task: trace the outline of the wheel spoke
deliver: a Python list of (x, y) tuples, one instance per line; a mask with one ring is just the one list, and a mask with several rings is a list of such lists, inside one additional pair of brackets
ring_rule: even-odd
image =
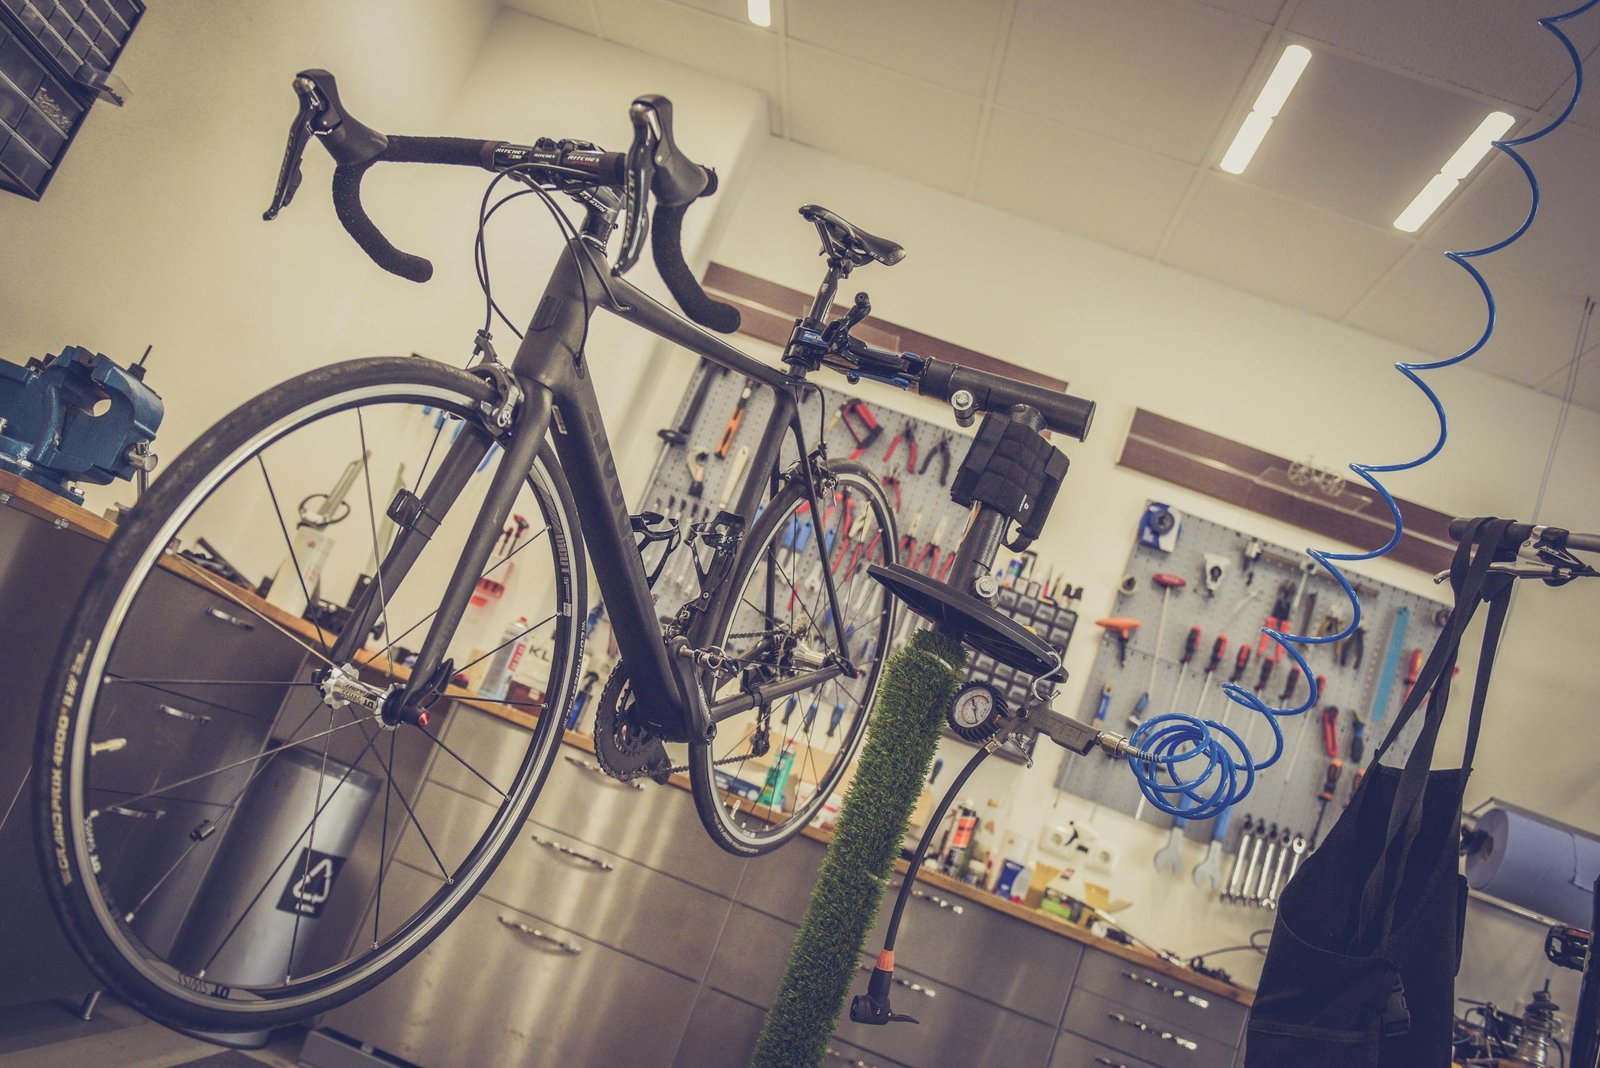
[(537, 622), (461, 667), (456, 669), (457, 673), (464, 672), (492, 656), (501, 650), (513, 644), (534, 631), (558, 618), (562, 614), (558, 611)]
[[(309, 610), (314, 603), (294, 549), (293, 539), (289, 532), (262, 454), (257, 451), (255, 458), (264, 479), (278, 525), (284, 539), (290, 562), (293, 566), (301, 589)], [(321, 648), (325, 654), (331, 651), (331, 646), (322, 630), (321, 625), (313, 621)]]
[[(318, 773), (314, 808), (302, 866), (301, 881), (302, 887), (310, 876), (312, 854), (315, 849), (315, 839), (318, 817), (322, 809), (322, 791), (326, 777), (330, 740), (324, 736), (321, 761)], [(283, 970), (285, 986), (292, 980), (292, 971), (302, 912), (295, 908), (292, 932)], [(332, 727), (334, 710), (331, 704), (328, 709), (328, 726)], [(359, 762), (352, 762), (351, 769)]]
[(486, 785), (503, 799), (507, 799), (508, 795), (462, 757), (452, 748), (420, 724), (416, 726), (433, 744), (451, 757), (466, 770)]
[(378, 589), (379, 609), (379, 618), (382, 623), (385, 642), (385, 672), (390, 682), (394, 682), (392, 653), (394, 641), (387, 616), (387, 596), (383, 581), (383, 555), (379, 547), (373, 495), (370, 474), (370, 451), (368, 447), (361, 408), (354, 408), (361, 448), (361, 466), (369, 517), (369, 526), (374, 562), (374, 581)]
[(375, 896), (372, 945), (375, 950), (379, 944), (383, 885), (387, 872), (386, 851), (390, 810), (390, 803), (393, 787), (391, 770), (395, 761), (395, 748), (397, 732), (389, 732), (389, 759), (385, 766), (385, 782), (381, 832), (379, 841), (380, 849), (380, 858)]
[(185, 573), (192, 576), (216, 593), (255, 617), (323, 663), (333, 667), (333, 662), (326, 653), (326, 646), (320, 650), (254, 606), (239, 598), (231, 584), (219, 583), (210, 573), (198, 568), (188, 568)]
[[(248, 715), (233, 707), (160, 685), (156, 680), (131, 679), (108, 674), (103, 677), (103, 682), (110, 684), (123, 684), (134, 685), (189, 702), (237, 715)], [(260, 683), (259, 685), (304, 686), (315, 686), (315, 683)], [(187, 685), (203, 685), (208, 684), (203, 680), (170, 680)]]

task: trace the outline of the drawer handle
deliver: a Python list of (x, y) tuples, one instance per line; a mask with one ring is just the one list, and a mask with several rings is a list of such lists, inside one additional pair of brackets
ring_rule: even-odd
[(122, 805), (110, 805), (104, 811), (130, 818), (158, 820), (167, 815), (166, 810), (159, 808), (139, 808)]
[(912, 896), (934, 905), (941, 909), (948, 909), (958, 916), (964, 912), (963, 906), (947, 899), (918, 889), (912, 889)]
[(1097, 1055), (1094, 1058), (1094, 1062), (1099, 1065), (1105, 1066), (1105, 1068), (1129, 1068), (1128, 1065), (1122, 1062), (1116, 1062), (1101, 1056)]
[(610, 776), (595, 763), (564, 753), (564, 759), (575, 766), (600, 778), (608, 784), (620, 788), (629, 788), (642, 792), (645, 788), (642, 782), (635, 781), (627, 782), (622, 782)]
[(573, 849), (561, 843), (543, 838), (536, 834), (530, 837), (533, 842), (543, 847), (559, 854), (585, 863), (602, 872), (610, 872), (614, 870), (614, 866), (608, 862)]
[(504, 916), (497, 916), (498, 920), (502, 925), (515, 930), (552, 946), (564, 953), (571, 955), (581, 955), (582, 947), (547, 934), (541, 930), (530, 926), (521, 922), (509, 919)]
[[(895, 984), (930, 998), (938, 996), (936, 990), (923, 984), (896, 976), (891, 976), (891, 981)], [(858, 970), (870, 972), (873, 970), (873, 966), (865, 962), (858, 964)]]
[(165, 704), (158, 704), (157, 709), (166, 715), (189, 722), (203, 724), (211, 722), (211, 717), (206, 715), (193, 713)]
[(126, 737), (114, 737), (91, 743), (90, 748), (91, 757), (109, 753), (115, 753), (125, 748), (128, 743)]
[(1198, 1049), (1198, 1043), (1168, 1031), (1165, 1031), (1147, 1024), (1142, 1021), (1130, 1018), (1119, 1012), (1107, 1012), (1108, 1017), (1112, 1020), (1163, 1040), (1172, 1042), (1189, 1051), (1194, 1051)]
[(1165, 993), (1176, 999), (1183, 1000), (1201, 1009), (1209, 1009), (1209, 1000), (1177, 988), (1170, 988), (1155, 980), (1131, 971), (1123, 971), (1122, 975), (1129, 980), (1139, 983), (1159, 992)]
[(878, 1068), (875, 1065), (832, 1048), (828, 1047), (825, 1052), (828, 1057), (838, 1060), (854, 1068)]
[(243, 630), (254, 630), (254, 623), (240, 617), (231, 614), (219, 608), (213, 606), (205, 609), (206, 615)]

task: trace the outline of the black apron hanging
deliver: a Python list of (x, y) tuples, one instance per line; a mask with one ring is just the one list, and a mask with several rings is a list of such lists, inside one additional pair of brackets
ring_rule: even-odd
[[(1472, 765), (1493, 658), (1509, 603), (1512, 577), (1488, 571), (1508, 521), (1475, 519), (1462, 536), (1450, 573), (1456, 604), (1417, 681), (1340, 818), (1283, 892), (1247, 1033), (1246, 1068), (1445, 1068), (1450, 1064), (1455, 974), (1459, 966), (1467, 887), (1459, 871), (1459, 832), (1463, 791)], [(1474, 689), (1463, 759), (1459, 769), (1430, 770), (1462, 636), (1480, 602), (1490, 605)], [(1381, 758), (1426, 700), (1423, 725), (1403, 769), (1384, 766)]]

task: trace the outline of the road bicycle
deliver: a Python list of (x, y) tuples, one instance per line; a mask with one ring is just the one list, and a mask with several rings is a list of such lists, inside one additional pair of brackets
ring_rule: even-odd
[[(245, 1031), (298, 1021), (341, 1004), (380, 982), (436, 938), (485, 883), (529, 816), (560, 744), (582, 662), (590, 565), (622, 659), (595, 702), (594, 752), (604, 771), (624, 781), (687, 771), (700, 820), (719, 847), (753, 857), (792, 839), (839, 787), (866, 731), (897, 601), (879, 576), (896, 566), (896, 517), (878, 479), (862, 465), (829, 457), (808, 428), (816, 370), (882, 381), (954, 403), (961, 418), (1028, 404), (1038, 426), (1083, 437), (1093, 404), (965, 367), (873, 347), (852, 336), (866, 302), (830, 320), (837, 283), (867, 263), (896, 264), (904, 250), (812, 204), (800, 211), (819, 233), (828, 266), (809, 313), (797, 322), (778, 368), (752, 358), (713, 335), (738, 329), (738, 310), (707, 297), (682, 257), (681, 222), (690, 203), (715, 192), (718, 178), (677, 147), (669, 100), (645, 95), (631, 104), (632, 145), (613, 153), (583, 141), (543, 139), (533, 143), (381, 135), (352, 117), (327, 71), (305, 70), (293, 81), (299, 104), (268, 219), (293, 200), (305, 146), (317, 139), (336, 161), (331, 190), (339, 221), (381, 268), (424, 282), (432, 264), (392, 246), (362, 208), (362, 179), (376, 162), (459, 165), (496, 172), (480, 210), (477, 249), (486, 310), (471, 366), (461, 370), (424, 358), (366, 358), (307, 372), (238, 407), (189, 446), (128, 513), (91, 575), (67, 632), (41, 714), (34, 778), (38, 850), (50, 901), (74, 947), (112, 990), (152, 1017), (179, 1027)], [(585, 343), (599, 309), (741, 375), (771, 393), (774, 408), (727, 508), (685, 530), (674, 517), (630, 513), (621, 488)], [(368, 562), (345, 609), (294, 615), (173, 551), (201, 536), (288, 556), (277, 577), (310, 606), (338, 579), (292, 523), (298, 515), (338, 515), (362, 534)], [(497, 757), (500, 774), (465, 761), (439, 729), (463, 672), (529, 635), (544, 649), (528, 691), (475, 699), (528, 726), (525, 751)], [(503, 315), (489, 285), (483, 225), (509, 198), (536, 194), (563, 228), (564, 244), (525, 332)], [(256, 659), (186, 642), (166, 618), (173, 581), (195, 584), (231, 603), (231, 623), (293, 644), (301, 665), (273, 676)], [(433, 762), (457, 765), (493, 794), (476, 827), (430, 827), (415, 790)], [(523, 599), (540, 602), (505, 640), (468, 642), (462, 632), (469, 601), (512, 571)], [(409, 834), (442, 885), (415, 910), (384, 901), (384, 877)], [(750, 762), (770, 765), (779, 747), (794, 761), (789, 797), (738, 798), (725, 789)], [(1004, 525), (980, 508), (951, 582), (986, 577)], [(698, 590), (681, 606), (657, 605), (651, 583), (672, 551), (693, 553)], [(265, 703), (272, 729), (242, 750), (174, 729), (222, 729)], [(624, 278), (648, 244), (684, 319)], [(276, 903), (293, 928), (269, 949), (244, 950), (260, 912)], [(265, 792), (288, 836), (230, 830)], [(510, 362), (500, 362), (488, 330), (497, 315), (521, 340)], [(359, 830), (334, 831), (331, 813), (366, 790)], [(317, 491), (353, 455), (341, 501)], [(576, 225), (556, 205), (558, 194), (584, 209)], [(501, 180), (518, 190), (490, 206)], [(805, 548), (784, 533), (807, 526)]]

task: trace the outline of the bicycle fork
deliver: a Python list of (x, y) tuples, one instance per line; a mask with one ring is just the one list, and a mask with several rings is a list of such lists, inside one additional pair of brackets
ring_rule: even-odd
[[(552, 402), (548, 389), (523, 383), (524, 393), (503, 443), (504, 456), (494, 471), (488, 489), (406, 682), (390, 690), (379, 708), (373, 708), (390, 727), (403, 722), (426, 725), (426, 708), (448, 687), (455, 666), (444, 655), (549, 430)], [(347, 668), (361, 648), (365, 637), (381, 619), (389, 630), (383, 616), (389, 593), (399, 587), (496, 440), (485, 428), (470, 420), (449, 449), (421, 498), (402, 490), (388, 511), (397, 524), (398, 532), (375, 577), (354, 609), (350, 623), (330, 653), (333, 669), (354, 683), (354, 676)]]

